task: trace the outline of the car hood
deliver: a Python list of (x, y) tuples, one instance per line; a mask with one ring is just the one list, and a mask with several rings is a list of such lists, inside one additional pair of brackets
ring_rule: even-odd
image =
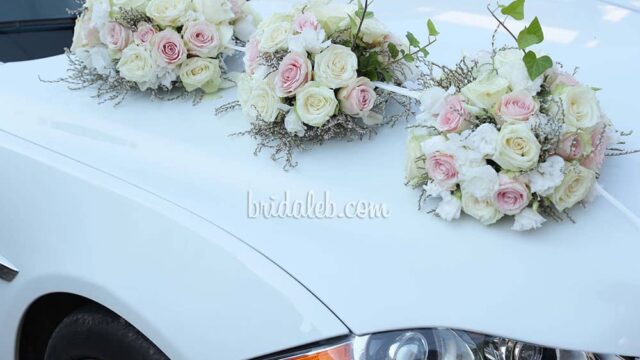
[[(249, 127), (239, 112), (215, 118), (214, 107), (234, 98), (232, 89), (195, 107), (184, 101), (152, 102), (143, 95), (133, 95), (118, 107), (97, 104), (90, 91), (68, 91), (63, 84), (42, 84), (37, 75), (49, 80), (65, 74), (66, 59), (62, 56), (38, 61), (0, 65), (1, 129), (121, 178), (208, 219), (242, 239), (281, 266), (314, 293), (356, 334), (407, 328), (448, 327), (478, 331), (568, 349), (631, 355), (640, 355), (640, 232), (614, 207), (599, 197), (589, 208), (572, 211), (576, 223), (550, 223), (536, 233), (511, 233), (509, 220), (488, 228), (466, 218), (449, 224), (417, 209), (419, 192), (403, 186), (406, 128), (402, 125), (383, 130), (371, 141), (347, 143), (333, 142), (298, 155), (299, 166), (287, 172), (265, 154), (253, 156), (255, 142), (248, 137), (228, 136)], [(540, 1), (530, 5), (529, 14), (537, 14), (547, 26), (545, 50), (569, 66), (581, 65), (580, 79), (603, 89), (599, 94), (603, 107), (621, 129), (637, 129), (637, 88), (640, 47), (626, 36), (640, 31), (640, 17), (631, 11), (602, 2)], [(434, 60), (453, 63), (463, 48), (470, 52), (489, 46), (493, 23), (475, 0), (457, 2), (417, 1), (397, 2), (378, 0), (375, 13), (393, 29), (425, 34), (424, 19), (432, 17), (443, 34), (432, 50)], [(328, 197), (338, 208), (359, 201), (384, 205), (389, 212), (387, 219), (335, 219), (251, 218), (251, 201), (289, 198), (305, 202), (309, 192)], [(636, 213), (640, 213), (640, 193), (634, 188), (640, 179), (640, 156), (608, 159), (600, 183)], [(256, 1), (258, 9), (285, 8), (289, 2)], [(636, 136), (628, 146), (640, 148), (640, 140)]]

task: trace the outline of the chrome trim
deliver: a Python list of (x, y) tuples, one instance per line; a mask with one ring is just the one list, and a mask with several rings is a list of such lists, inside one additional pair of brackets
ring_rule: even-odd
[(0, 279), (9, 282), (13, 281), (18, 274), (20, 272), (4, 258), (0, 255)]

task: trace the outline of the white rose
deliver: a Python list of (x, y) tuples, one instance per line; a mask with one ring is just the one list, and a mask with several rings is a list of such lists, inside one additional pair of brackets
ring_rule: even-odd
[(124, 50), (120, 59), (117, 65), (117, 69), (122, 77), (129, 81), (136, 82), (142, 91), (154, 87), (157, 79), (158, 70), (152, 57), (148, 49), (142, 46), (132, 44)]
[(509, 81), (512, 91), (516, 92), (517, 91), (524, 90), (528, 92), (533, 96), (539, 92), (543, 81), (544, 76), (539, 76), (536, 80), (531, 80), (523, 60), (523, 52), (518, 49), (506, 49), (508, 50), (499, 51), (494, 58), (494, 64), (499, 76)]
[(231, 3), (227, 0), (192, 0), (195, 11), (203, 15), (206, 20), (215, 24), (218, 24), (229, 21), (235, 17), (232, 7)]
[(531, 191), (542, 196), (547, 196), (551, 194), (555, 188), (561, 184), (564, 176), (564, 168), (565, 162), (560, 156), (551, 156), (543, 163), (539, 164), (537, 168), (526, 174), (526, 175)]
[(440, 194), (442, 200), (438, 205), (436, 209), (435, 213), (443, 219), (449, 221), (460, 218), (461, 212), (462, 207), (461, 202), (457, 197), (447, 191)]
[(317, 29), (319, 30), (305, 29), (300, 34), (294, 35), (289, 35), (288, 43), (289, 51), (294, 52), (308, 52), (314, 54), (319, 53), (332, 44), (330, 40), (325, 41), (326, 35), (323, 29)]
[(312, 80), (304, 86), (296, 95), (296, 99), (295, 110), (303, 123), (316, 127), (320, 127), (334, 115), (338, 104), (334, 91)]
[(529, 170), (535, 167), (538, 162), (540, 154), (541, 146), (533, 133), (526, 124), (510, 124), (502, 127), (498, 135), (496, 151), (493, 156), (493, 160), (506, 170), (519, 171)]
[(304, 136), (306, 130), (304, 125), (297, 114), (295, 110), (290, 110), (285, 118), (284, 125), (285, 123), (285, 129), (290, 133), (294, 134), (298, 136)]
[(252, 84), (252, 79), (248, 74), (244, 73), (240, 75), (240, 76), (237, 82), (237, 96), (242, 108), (244, 109), (249, 100), (251, 96)]
[(148, 0), (111, 0), (112, 7), (116, 9), (120, 8), (129, 9), (144, 9), (148, 3), (150, 1)]
[(465, 213), (480, 221), (484, 225), (490, 225), (495, 223), (503, 217), (504, 215), (494, 206), (491, 198), (479, 198), (470, 193), (463, 190), (462, 193), (462, 208)]
[(446, 98), (454, 93), (456, 89), (452, 88), (447, 91), (439, 87), (432, 87), (422, 91), (420, 102), (420, 108), (421, 112), (416, 116), (417, 120), (423, 123), (431, 123), (441, 112), (444, 108)]
[(340, 28), (349, 26), (349, 15), (354, 15), (357, 9), (356, 5), (350, 4), (341, 4), (341, 3), (329, 0), (311, 0), (305, 4), (305, 11), (315, 15), (327, 33), (331, 34)]
[(563, 88), (558, 95), (562, 102), (565, 123), (570, 126), (577, 129), (588, 128), (592, 127), (597, 124), (601, 117), (601, 114), (598, 101), (596, 98), (595, 93), (591, 88), (583, 86), (568, 86)]
[(315, 79), (326, 86), (335, 89), (346, 86), (357, 78), (358, 60), (356, 55), (347, 47), (340, 45), (332, 45), (316, 56), (314, 68), (315, 74)]
[(189, 11), (191, 7), (191, 0), (151, 0), (146, 8), (147, 15), (153, 19), (158, 24), (164, 26), (176, 26), (181, 25), (179, 22)]
[(362, 40), (368, 44), (379, 45), (385, 42), (385, 38), (390, 34), (384, 23), (375, 18), (370, 18), (365, 20), (362, 26), (361, 32)]
[[(425, 140), (429, 138), (429, 135), (411, 129), (407, 144), (407, 154), (405, 170), (405, 176), (408, 186), (416, 186), (418, 181), (426, 174), (424, 156), (421, 145)], [(417, 160), (422, 157), (423, 157), (422, 161)]]
[(572, 207), (579, 202), (585, 200), (589, 194), (596, 181), (596, 173), (588, 169), (576, 164), (574, 164), (566, 169), (563, 181), (554, 191), (550, 199), (560, 212)]
[(471, 105), (485, 109), (493, 109), (495, 106), (509, 90), (509, 82), (503, 78), (497, 75), (493, 72), (487, 72), (465, 87), (460, 92), (470, 101)]
[(277, 118), (280, 112), (281, 100), (276, 94), (273, 79), (267, 78), (268, 79), (252, 81), (241, 80), (238, 87), (238, 96), (242, 109), (246, 116), (254, 120), (260, 120), (268, 122), (274, 122)]
[(292, 33), (291, 24), (288, 22), (277, 22), (267, 26), (261, 30), (258, 36), (260, 42), (259, 49), (263, 52), (274, 52), (278, 50), (287, 50), (289, 37)]
[(219, 89), (222, 81), (221, 77), (220, 62), (216, 59), (194, 57), (186, 60), (181, 66), (179, 75), (183, 85), (187, 91), (192, 91), (197, 89), (201, 89), (207, 93), (213, 93)]
[(521, 212), (515, 215), (515, 219), (514, 224), (511, 229), (517, 231), (527, 231), (540, 228), (545, 221), (546, 223), (546, 219), (540, 215), (534, 210), (530, 208), (526, 208)]
[(482, 199), (490, 199), (495, 192), (498, 186), (498, 173), (490, 165), (485, 165), (481, 166), (462, 167), (460, 176), (463, 193), (467, 193), (475, 198)]

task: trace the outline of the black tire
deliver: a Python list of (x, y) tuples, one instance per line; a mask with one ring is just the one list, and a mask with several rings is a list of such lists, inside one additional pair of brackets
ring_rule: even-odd
[(55, 330), (48, 344), (44, 360), (170, 360), (160, 350), (135, 328), (122, 318), (101, 306), (92, 304), (83, 307), (68, 315)]

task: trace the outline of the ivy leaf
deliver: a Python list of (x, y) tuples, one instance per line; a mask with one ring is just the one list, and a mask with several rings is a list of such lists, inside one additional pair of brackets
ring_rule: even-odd
[(524, 8), (525, 0), (516, 0), (509, 4), (510, 5), (504, 6), (502, 8), (501, 13), (505, 15), (510, 16), (516, 20), (523, 20), (524, 18)]
[(525, 27), (519, 34), (517, 40), (518, 46), (523, 50), (533, 45), (541, 43), (544, 39), (544, 35), (539, 21), (537, 17), (535, 17), (529, 26)]
[(430, 18), (427, 22), (427, 27), (429, 32), (429, 36), (435, 36), (439, 35), (439, 33), (431, 19)]
[(406, 37), (412, 47), (419, 48), (420, 46), (420, 41), (416, 38), (414, 34), (410, 32), (407, 32)]
[(524, 55), (523, 60), (525, 64), (529, 75), (532, 80), (536, 79), (553, 66), (553, 60), (548, 56), (537, 57), (537, 55), (533, 51), (529, 51)]
[(427, 56), (428, 57), (430, 53), (429, 52), (426, 48), (422, 48), (421, 50), (420, 48), (420, 51), (426, 59)]
[(409, 54), (405, 54), (403, 57), (404, 60), (410, 63), (413, 63), (415, 61), (415, 57), (412, 54), (408, 53)]
[(400, 53), (396, 45), (395, 44), (390, 42), (389, 44), (388, 42), (388, 49), (392, 59), (397, 59), (400, 54)]

